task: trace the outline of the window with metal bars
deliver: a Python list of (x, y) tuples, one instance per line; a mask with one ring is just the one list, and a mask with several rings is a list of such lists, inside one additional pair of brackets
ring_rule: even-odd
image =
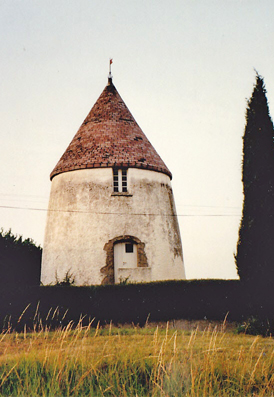
[(118, 169), (114, 168), (113, 171), (113, 191), (116, 192), (127, 192), (127, 170), (125, 169)]

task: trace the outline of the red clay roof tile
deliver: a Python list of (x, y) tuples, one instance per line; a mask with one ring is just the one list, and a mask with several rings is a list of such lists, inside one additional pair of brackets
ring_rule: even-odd
[(171, 173), (138, 125), (133, 117), (113, 84), (110, 78), (109, 83), (105, 88), (79, 129), (61, 158), (50, 175), (51, 179), (58, 174), (69, 171), (87, 168), (122, 167), (139, 168), (152, 170), (167, 174), (172, 179)]

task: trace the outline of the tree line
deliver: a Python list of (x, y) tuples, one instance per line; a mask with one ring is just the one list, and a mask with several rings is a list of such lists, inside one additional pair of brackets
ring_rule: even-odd
[(17, 286), (40, 285), (41, 262), (42, 248), (36, 245), (31, 238), (24, 239), (20, 236), (14, 235), (11, 230), (6, 232), (2, 229), (0, 232), (0, 286), (7, 286), (5, 285)]

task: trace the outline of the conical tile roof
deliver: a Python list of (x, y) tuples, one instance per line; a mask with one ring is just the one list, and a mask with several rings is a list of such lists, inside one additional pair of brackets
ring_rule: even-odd
[(109, 82), (77, 132), (63, 155), (55, 167), (50, 176), (51, 179), (58, 174), (74, 170), (90, 168), (117, 167), (125, 167), (147, 169), (165, 173), (171, 178), (171, 173), (138, 125), (125, 104), (112, 82), (110, 77)]

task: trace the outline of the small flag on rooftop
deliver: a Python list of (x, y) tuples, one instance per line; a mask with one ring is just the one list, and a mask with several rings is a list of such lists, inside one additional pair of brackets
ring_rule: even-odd
[(109, 76), (107, 77), (112, 78), (111, 69), (111, 64), (113, 63), (113, 59), (111, 58), (110, 57), (109, 64)]

